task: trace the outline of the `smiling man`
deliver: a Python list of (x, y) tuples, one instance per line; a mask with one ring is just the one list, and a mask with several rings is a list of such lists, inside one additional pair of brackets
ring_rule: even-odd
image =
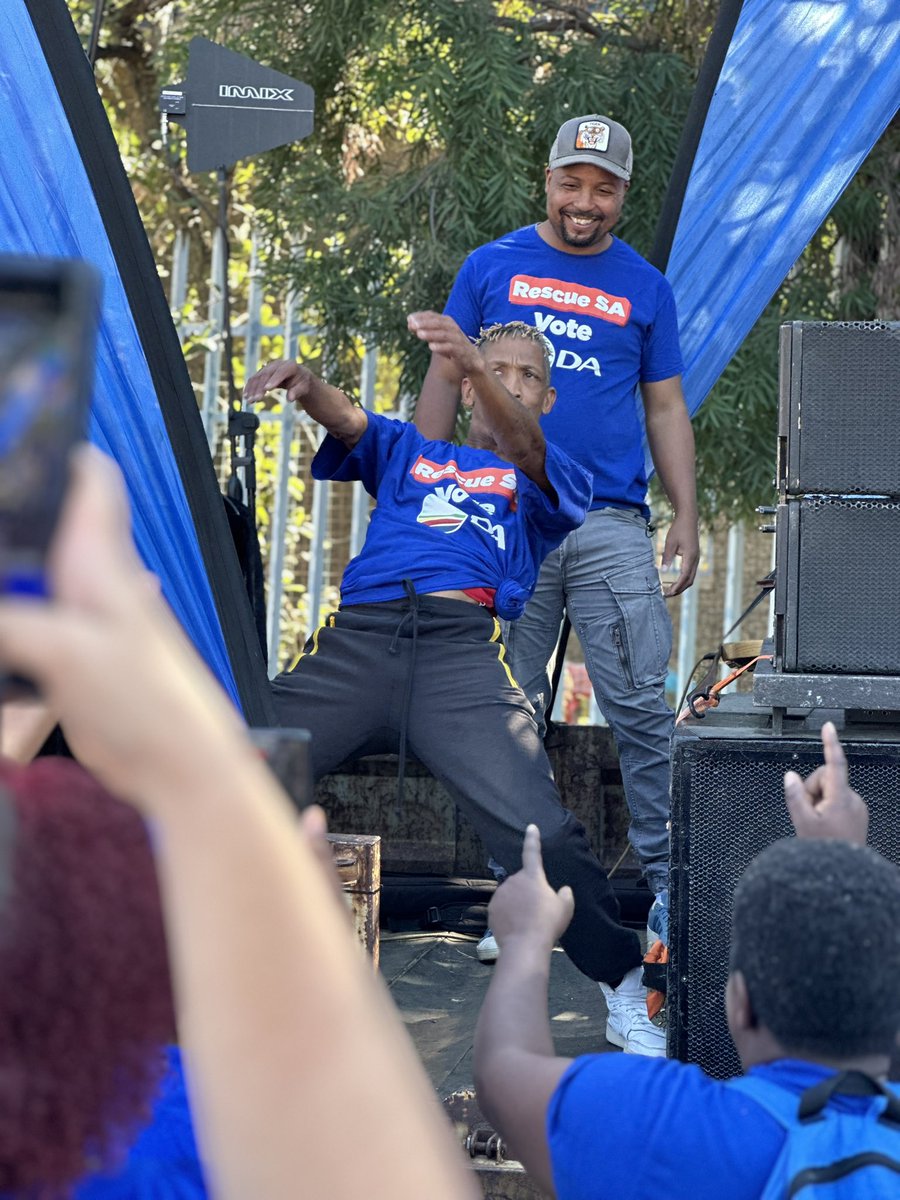
[[(615, 735), (632, 822), (629, 835), (652, 891), (659, 893), (667, 884), (670, 737), (674, 721), (664, 693), (672, 631), (658, 580), (648, 520), (643, 443), (636, 393), (640, 389), (651, 456), (675, 513), (664, 549), (663, 566), (680, 557), (681, 571), (666, 593), (675, 596), (693, 583), (698, 557), (693, 435), (679, 380), (682, 367), (674, 300), (666, 278), (612, 232), (621, 216), (632, 173), (632, 144), (627, 129), (608, 118), (594, 114), (567, 120), (560, 128), (546, 168), (546, 218), (475, 250), (461, 267), (445, 309), (470, 336), (491, 323), (517, 318), (534, 324), (550, 341), (554, 355), (552, 381), (559, 397), (553, 411), (540, 418), (544, 434), (592, 474), (593, 491), (588, 520), (545, 560), (534, 596), (507, 636), (513, 670), (540, 715), (549, 698), (547, 668), (566, 609), (581, 642), (597, 701)], [(433, 356), (416, 411), (416, 423), (428, 437), (448, 437), (454, 424), (460, 381), (447, 360)]]

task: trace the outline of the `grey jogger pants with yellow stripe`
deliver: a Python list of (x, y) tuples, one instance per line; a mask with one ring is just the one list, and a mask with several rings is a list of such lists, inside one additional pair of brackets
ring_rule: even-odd
[(332, 614), (307, 644), (295, 667), (271, 682), (280, 724), (310, 730), (314, 774), (317, 779), (348, 759), (368, 753), (397, 752), (402, 732), (410, 749), (448, 791), (479, 834), (491, 856), (510, 874), (520, 868), (523, 833), (529, 822), (540, 828), (545, 870), (552, 887), (571, 886), (575, 896), (575, 916), (561, 943), (577, 967), (592, 978), (615, 984), (642, 959), (638, 936), (620, 925), (618, 903), (603, 868), (589, 846), (583, 826), (561, 803), (531, 706), (509, 671), (498, 622), (485, 608), (447, 598), (423, 596), (410, 600), (346, 606)]

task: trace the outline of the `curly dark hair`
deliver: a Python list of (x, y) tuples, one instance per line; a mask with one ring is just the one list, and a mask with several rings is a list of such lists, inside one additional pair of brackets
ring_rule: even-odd
[(743, 972), (755, 1017), (773, 1033), (786, 1050), (838, 1059), (868, 1054), (889, 1054), (900, 1029), (900, 929), (896, 918), (900, 907), (900, 870), (872, 849), (843, 842), (790, 838), (769, 846), (749, 865), (734, 894), (731, 968)]
[(13, 846), (0, 930), (0, 1195), (66, 1196), (72, 1183), (89, 1171), (110, 1165), (147, 1117), (165, 1065), (163, 1048), (175, 1031), (166, 946), (155, 870), (145, 825), (133, 810), (109, 796), (89, 774), (72, 761), (48, 758), (21, 768), (0, 759), (0, 801), (14, 809)]

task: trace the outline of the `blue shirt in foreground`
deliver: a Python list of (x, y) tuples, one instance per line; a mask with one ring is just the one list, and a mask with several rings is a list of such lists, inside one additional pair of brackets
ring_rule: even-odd
[(194, 1134), (180, 1051), (177, 1047), (170, 1047), (167, 1052), (168, 1070), (148, 1124), (139, 1134), (120, 1169), (110, 1174), (94, 1175), (82, 1181), (75, 1193), (75, 1200), (205, 1200), (208, 1194)]
[[(699, 1067), (670, 1060), (608, 1053), (577, 1058), (563, 1076), (547, 1108), (547, 1132), (557, 1200), (658, 1200), (665, 1197), (688, 1197), (692, 1200), (759, 1200), (786, 1137), (783, 1127), (754, 1101), (725, 1082), (708, 1078)], [(798, 1096), (835, 1072), (805, 1061), (785, 1059), (752, 1068), (749, 1075), (763, 1077)], [(830, 1105), (856, 1112), (868, 1106), (868, 1097), (836, 1095)]]
[(402, 580), (409, 579), (418, 594), (474, 588), (496, 588), (496, 614), (509, 621), (519, 617), (533, 592), (541, 562), (584, 519), (591, 492), (589, 476), (557, 447), (547, 444), (545, 471), (557, 495), (552, 499), (520, 471), (490, 451), (425, 439), (413, 425), (369, 412), (367, 430), (352, 451), (328, 435), (312, 463), (312, 474), (317, 479), (360, 480), (376, 501), (363, 549), (347, 566), (340, 586), (343, 605), (381, 602), (405, 597)]

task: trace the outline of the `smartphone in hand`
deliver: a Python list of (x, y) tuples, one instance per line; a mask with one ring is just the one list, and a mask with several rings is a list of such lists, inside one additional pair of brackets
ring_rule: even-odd
[(288, 796), (299, 811), (314, 802), (314, 784), (310, 746), (311, 738), (307, 730), (288, 728), (250, 728), (247, 733)]
[[(39, 598), (47, 596), (46, 559), (68, 486), (70, 457), (73, 446), (85, 437), (93, 388), (94, 356), (101, 288), (98, 272), (82, 261), (0, 255), (0, 595), (23, 595)], [(32, 696), (35, 690), (29, 681), (3, 673), (0, 667), (0, 700)]]
[(85, 437), (93, 385), (94, 351), (99, 312), (100, 280), (95, 270), (81, 261), (0, 256), (0, 593), (46, 596), (45, 561), (68, 486), (68, 464), (73, 445)]

